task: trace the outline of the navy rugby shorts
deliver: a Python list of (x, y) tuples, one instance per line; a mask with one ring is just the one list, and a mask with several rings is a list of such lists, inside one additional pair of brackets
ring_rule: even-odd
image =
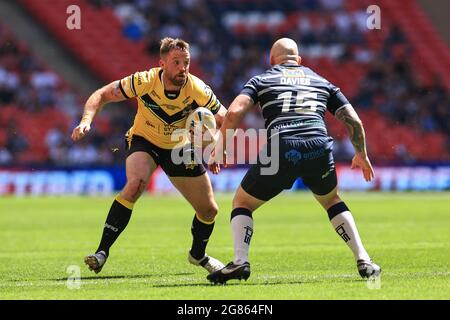
[(273, 152), (279, 162), (279, 168), (277, 172), (271, 175), (263, 174), (261, 169), (270, 165), (263, 165), (259, 156), (256, 164), (253, 164), (247, 172), (241, 183), (241, 187), (249, 194), (258, 199), (267, 201), (274, 197), (286, 189), (290, 189), (293, 185), (297, 178), (301, 178), (304, 184), (316, 195), (325, 195), (332, 191), (337, 185), (337, 179), (335, 169), (335, 165), (332, 153), (332, 146), (333, 142), (332, 138), (317, 138), (306, 140), (304, 138), (292, 137), (281, 137), (279, 140), (279, 152), (272, 150), (270, 142), (266, 146), (270, 159)]

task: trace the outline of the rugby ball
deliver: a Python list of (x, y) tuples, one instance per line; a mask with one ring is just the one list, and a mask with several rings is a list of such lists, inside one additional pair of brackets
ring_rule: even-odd
[(216, 123), (215, 118), (212, 112), (208, 108), (200, 107), (195, 109), (191, 112), (187, 118), (186, 123), (186, 129), (189, 134), (189, 140), (197, 146), (205, 146), (210, 144), (213, 140), (216, 128)]

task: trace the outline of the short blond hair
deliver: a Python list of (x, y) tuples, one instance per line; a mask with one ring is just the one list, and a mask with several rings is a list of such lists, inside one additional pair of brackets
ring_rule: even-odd
[(160, 51), (160, 57), (162, 57), (169, 53), (172, 49), (179, 49), (185, 51), (189, 51), (189, 44), (183, 40), (178, 38), (174, 39), (169, 37), (166, 37), (161, 40)]

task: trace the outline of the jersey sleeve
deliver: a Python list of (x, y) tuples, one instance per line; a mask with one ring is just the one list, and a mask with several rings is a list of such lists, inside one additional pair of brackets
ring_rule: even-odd
[(336, 111), (341, 108), (350, 104), (348, 100), (338, 87), (331, 85), (330, 90), (330, 95), (327, 102), (327, 107), (328, 111), (335, 115)]
[(119, 87), (123, 95), (127, 98), (132, 98), (136, 97), (141, 96), (147, 87), (151, 80), (151, 77), (147, 71), (142, 72), (137, 72), (130, 75), (120, 80)]
[(252, 98), (253, 102), (256, 104), (258, 101), (258, 91), (257, 89), (258, 79), (257, 77), (253, 77), (245, 84), (243, 89), (241, 90), (240, 94), (246, 95)]
[(222, 105), (210, 87), (198, 79), (196, 82), (197, 82), (196, 88), (197, 94), (196, 100), (197, 104), (201, 107), (204, 107), (208, 109), (214, 114), (216, 114), (219, 110)]

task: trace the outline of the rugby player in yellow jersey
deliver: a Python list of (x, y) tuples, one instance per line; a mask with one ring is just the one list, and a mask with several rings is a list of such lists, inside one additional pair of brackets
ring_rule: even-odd
[(224, 265), (218, 260), (208, 256), (205, 252), (206, 246), (213, 229), (218, 207), (214, 197), (210, 180), (202, 164), (187, 165), (183, 163), (175, 164), (171, 158), (172, 149), (180, 144), (178, 139), (172, 139), (172, 133), (178, 129), (184, 129), (188, 113), (197, 107), (205, 107), (211, 110), (215, 116), (217, 125), (220, 126), (226, 111), (209, 87), (202, 81), (189, 73), (190, 59), (189, 44), (180, 39), (165, 38), (160, 41), (160, 68), (153, 68), (148, 71), (138, 72), (107, 85), (93, 93), (86, 102), (82, 118), (78, 126), (73, 130), (72, 139), (77, 141), (83, 138), (90, 130), (92, 121), (104, 104), (134, 98), (138, 99), (138, 109), (133, 125), (127, 133), (126, 184), (122, 191), (117, 195), (108, 214), (99, 246), (95, 253), (87, 256), (84, 262), (96, 273), (100, 272), (108, 257), (110, 248), (129, 222), (134, 205), (145, 189), (151, 176), (160, 165), (173, 184), (192, 206), (195, 212), (191, 230), (193, 238), (192, 245), (188, 255), (188, 262), (205, 268), (209, 273), (222, 269)]

